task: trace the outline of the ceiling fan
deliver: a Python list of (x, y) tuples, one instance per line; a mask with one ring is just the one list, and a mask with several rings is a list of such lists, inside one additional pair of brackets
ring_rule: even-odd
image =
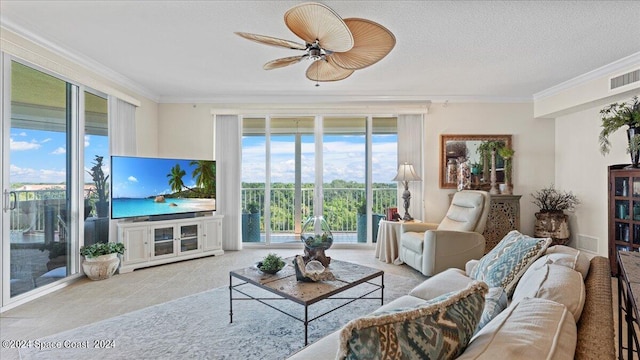
[(269, 70), (283, 67), (294, 64), (306, 59), (313, 61), (306, 71), (306, 77), (312, 81), (323, 82), (343, 80), (349, 76), (356, 70), (364, 68), (377, 62), (386, 56), (395, 46), (395, 36), (387, 29), (381, 25), (367, 19), (355, 18), (342, 19), (338, 14), (324, 4), (316, 3), (303, 3), (290, 8), (284, 15), (285, 24), (291, 31), (305, 42), (304, 44), (272, 37), (242, 32), (234, 32), (239, 36), (259, 43), (296, 50), (305, 51), (302, 55), (292, 56), (273, 60), (266, 63), (262, 68)]

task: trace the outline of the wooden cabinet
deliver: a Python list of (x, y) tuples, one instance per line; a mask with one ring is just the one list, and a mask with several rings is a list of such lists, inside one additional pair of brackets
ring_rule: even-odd
[(223, 254), (221, 239), (222, 235), (222, 216), (204, 216), (204, 217), (163, 221), (123, 222), (118, 223), (118, 241), (123, 243), (126, 249), (120, 269), (120, 273), (130, 272), (138, 268), (156, 265), (199, 257)]
[(626, 168), (626, 165), (614, 165), (609, 167), (608, 215), (609, 255), (611, 266), (612, 274), (616, 276), (618, 271), (617, 256), (618, 250), (634, 251), (638, 251), (640, 247), (640, 169)]
[(486, 226), (483, 235), (486, 241), (485, 254), (494, 248), (504, 237), (507, 233), (513, 230), (520, 230), (520, 201), (521, 195), (491, 195), (490, 211), (488, 215)]

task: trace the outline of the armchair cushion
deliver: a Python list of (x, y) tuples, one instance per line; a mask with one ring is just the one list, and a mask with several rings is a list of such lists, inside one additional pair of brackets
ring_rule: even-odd
[(424, 233), (410, 232), (405, 232), (402, 237), (402, 246), (414, 252), (419, 253), (423, 253), (424, 239)]
[(485, 198), (477, 193), (470, 191), (463, 191), (455, 194), (445, 217), (438, 226), (438, 230), (472, 231), (476, 229), (479, 220), (485, 204)]
[(522, 234), (515, 229), (506, 235), (494, 248), (481, 259), (471, 272), (470, 276), (474, 279), (486, 282), (491, 287), (503, 287), (507, 293), (510, 298), (520, 278), (530, 265), (545, 252), (552, 240), (551, 238), (535, 238)]

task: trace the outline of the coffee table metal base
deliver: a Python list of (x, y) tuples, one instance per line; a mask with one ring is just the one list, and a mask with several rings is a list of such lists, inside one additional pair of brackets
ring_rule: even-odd
[[(312, 286), (317, 283), (297, 282), (295, 276), (277, 273), (272, 280), (268, 275), (261, 274), (259, 281), (253, 275), (247, 276), (253, 272), (250, 268), (233, 271), (229, 274), (230, 323), (233, 323), (233, 301), (257, 301), (294, 319), (304, 324), (304, 345), (308, 345), (308, 324), (358, 300), (380, 300), (380, 304), (383, 305), (384, 289), (384, 272), (354, 264), (349, 265), (371, 270), (359, 277), (345, 281), (338, 277), (333, 286), (327, 286), (327, 289), (310, 295), (304, 294), (303, 288)], [(327, 311), (309, 318), (309, 307), (320, 300), (345, 300), (347, 301)], [(268, 302), (280, 300), (289, 300), (304, 306), (304, 318), (300, 317), (279, 308)], [(339, 296), (346, 290), (366, 283), (375, 287), (355, 296)], [(265, 297), (252, 295), (241, 287), (248, 284), (252, 285), (276, 295), (275, 297)], [(269, 286), (272, 282), (295, 282), (289, 289), (278, 286)], [(243, 297), (234, 297), (234, 292), (243, 295)], [(379, 291), (379, 297), (369, 296)], [(370, 281), (379, 277), (380, 283)], [(240, 280), (234, 284), (233, 278)]]

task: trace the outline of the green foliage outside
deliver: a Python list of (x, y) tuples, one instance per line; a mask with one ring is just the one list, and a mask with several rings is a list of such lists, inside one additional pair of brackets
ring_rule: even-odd
[[(365, 184), (352, 181), (335, 180), (323, 185), (323, 193), (324, 217), (332, 229), (341, 229), (349, 231), (355, 231), (357, 212), (366, 210), (363, 204), (365, 200)], [(294, 229), (294, 213), (293, 209), (295, 190), (294, 183), (272, 183), (271, 188), (271, 222), (274, 229)], [(396, 205), (396, 184), (380, 183), (374, 183), (373, 189), (385, 189), (376, 193), (373, 210), (373, 214), (385, 214), (386, 208)], [(242, 183), (242, 188), (251, 194), (251, 198), (246, 197), (247, 204), (242, 204), (244, 209), (252, 202), (260, 204), (259, 208), (263, 209), (265, 196), (264, 189), (264, 183)], [(313, 195), (314, 183), (302, 184), (302, 221), (313, 214)], [(261, 224), (261, 231), (264, 231), (264, 224)]]

